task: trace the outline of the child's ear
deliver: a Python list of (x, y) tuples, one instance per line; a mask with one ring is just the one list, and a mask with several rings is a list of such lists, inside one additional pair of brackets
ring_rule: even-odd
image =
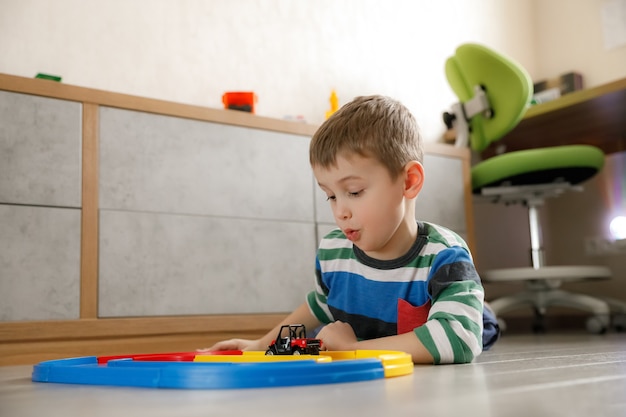
[(422, 188), (424, 181), (424, 170), (422, 164), (416, 161), (411, 161), (405, 165), (404, 171), (405, 183), (405, 187), (404, 196), (410, 199), (417, 197)]

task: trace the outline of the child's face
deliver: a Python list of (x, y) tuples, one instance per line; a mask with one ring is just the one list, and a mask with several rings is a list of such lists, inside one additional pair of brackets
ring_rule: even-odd
[(403, 255), (413, 242), (414, 237), (407, 236), (406, 225), (415, 224), (414, 213), (407, 213), (407, 206), (405, 202), (405, 179), (401, 174), (393, 181), (388, 171), (377, 159), (356, 155), (344, 156), (337, 156), (337, 165), (329, 168), (314, 165), (313, 172), (320, 187), (327, 194), (336, 223), (349, 240), (370, 256), (379, 259), (393, 259)]

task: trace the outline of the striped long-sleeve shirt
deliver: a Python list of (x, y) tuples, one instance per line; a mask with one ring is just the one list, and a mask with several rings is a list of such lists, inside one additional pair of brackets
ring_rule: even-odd
[(467, 363), (483, 351), (483, 304), (484, 292), (467, 246), (461, 237), (448, 229), (431, 223), (419, 222), (417, 239), (411, 249), (402, 257), (392, 260), (379, 260), (369, 257), (357, 247), (338, 229), (326, 235), (319, 246), (316, 264), (316, 290), (308, 294), (307, 301), (312, 312), (323, 324), (339, 320), (349, 323), (360, 340), (371, 339), (413, 331), (432, 355), (436, 363)]

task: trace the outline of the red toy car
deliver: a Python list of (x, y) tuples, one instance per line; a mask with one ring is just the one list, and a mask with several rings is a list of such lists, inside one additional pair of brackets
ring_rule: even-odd
[(266, 352), (266, 355), (298, 355), (305, 354), (318, 355), (322, 347), (322, 341), (318, 339), (308, 338), (306, 336), (306, 327), (302, 324), (292, 324), (290, 325), (283, 325), (280, 329), (276, 338), (269, 346)]

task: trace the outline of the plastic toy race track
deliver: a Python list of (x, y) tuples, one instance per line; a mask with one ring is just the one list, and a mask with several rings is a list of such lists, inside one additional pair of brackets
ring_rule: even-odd
[(325, 351), (318, 355), (291, 356), (287, 355), (267, 356), (262, 352), (247, 352), (235, 351), (202, 353), (194, 352), (71, 358), (41, 362), (33, 367), (32, 380), (37, 382), (155, 388), (196, 389), (218, 389), (251, 388), (308, 385), (366, 381), (412, 374), (413, 366), (411, 356), (403, 352), (370, 350), (351, 351)]

